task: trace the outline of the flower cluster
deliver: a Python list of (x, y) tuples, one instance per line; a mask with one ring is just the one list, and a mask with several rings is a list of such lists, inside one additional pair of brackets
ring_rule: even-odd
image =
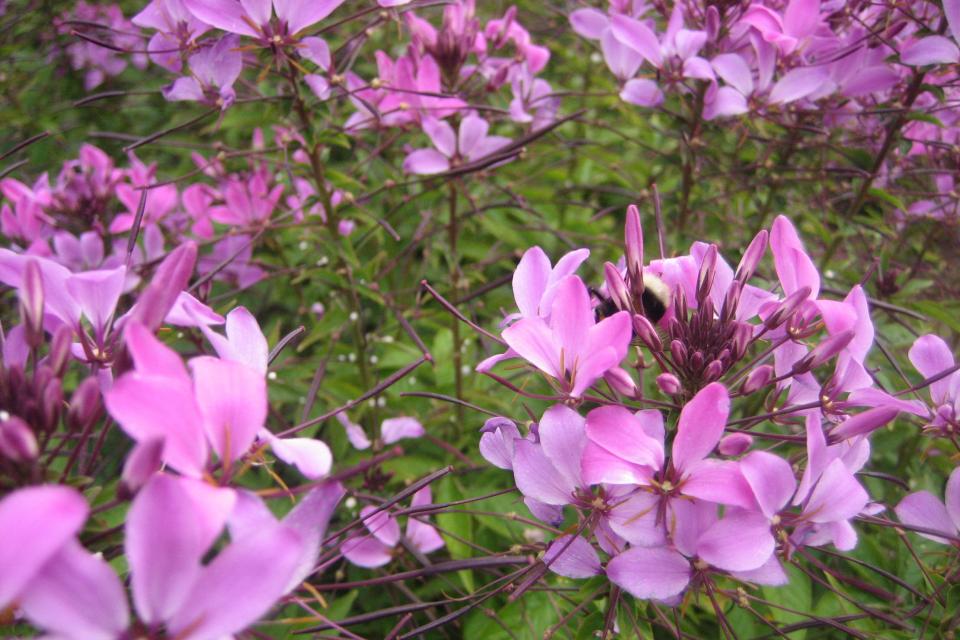
[[(554, 267), (539, 247), (526, 251), (513, 277), (513, 290), (519, 312), (508, 317), (501, 335), (509, 350), (482, 363), (477, 369), (527, 394), (492, 372), (497, 362), (518, 357), (546, 376), (552, 393), (533, 397), (556, 401), (524, 435), (512, 420), (494, 417), (485, 424), (479, 450), (490, 463), (511, 471), (527, 506), (537, 518), (571, 533), (552, 540), (542, 561), (555, 573), (576, 579), (601, 574), (636, 597), (677, 605), (686, 591), (711, 590), (730, 579), (743, 584), (782, 585), (789, 580), (783, 565), (808, 547), (831, 545), (844, 552), (858, 544), (852, 520), (885, 510), (871, 499), (857, 475), (870, 459), (870, 434), (902, 414), (919, 417), (940, 434), (955, 432), (955, 367), (947, 345), (933, 335), (920, 338), (909, 355), (931, 386), (931, 408), (879, 388), (865, 364), (875, 336), (867, 300), (859, 285), (840, 301), (821, 296), (820, 276), (791, 222), (782, 216), (753, 239), (736, 270), (728, 266), (714, 245), (695, 242), (687, 255), (644, 262), (639, 212), (632, 205), (627, 211), (625, 261), (605, 264), (605, 287), (592, 290), (574, 273), (589, 255), (585, 248), (567, 254)], [(896, 510), (904, 523), (956, 534), (941, 503), (924, 492), (907, 497)], [(758, 274), (769, 244), (776, 279), (761, 284)], [(799, 458), (783, 456), (783, 443), (806, 442)], [(653, 388), (663, 399), (651, 396), (641, 380), (658, 369)], [(760, 430), (764, 424), (781, 425), (781, 430)], [(765, 397), (760, 410), (750, 396)], [(578, 515), (571, 524), (567, 505)]]

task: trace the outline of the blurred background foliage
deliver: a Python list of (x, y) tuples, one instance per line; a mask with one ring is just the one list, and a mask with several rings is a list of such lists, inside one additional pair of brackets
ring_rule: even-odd
[[(958, 229), (927, 220), (898, 227), (892, 214), (912, 196), (875, 185), (858, 204), (855, 193), (875, 160), (868, 149), (839, 145), (815, 125), (789, 130), (761, 119), (720, 120), (691, 131), (696, 97), (672, 98), (657, 112), (624, 104), (594, 44), (577, 37), (566, 21), (574, 3), (519, 1), (519, 16), (536, 41), (548, 45), (553, 56), (543, 76), (563, 98), (560, 115), (572, 119), (527, 144), (521, 159), (450, 181), (434, 179), (411, 180), (400, 171), (404, 143), (425, 146), (424, 134), (369, 133), (352, 139), (337, 129), (351, 109), (346, 100), (312, 105), (313, 129), (304, 132), (287, 98), (240, 101), (218, 120), (214, 114), (136, 150), (141, 161), (157, 164), (159, 180), (177, 179), (194, 171), (190, 152), (235, 154), (226, 166), (246, 167), (254, 128), (263, 128), (267, 141), (262, 157), (289, 188), (289, 162), (271, 125), (294, 127), (310, 141), (326, 141), (324, 161), (329, 182), (351, 195), (337, 213), (358, 220), (357, 230), (349, 238), (332, 237), (318, 220), (278, 226), (262, 237), (254, 257), (270, 276), (243, 292), (218, 282), (205, 294), (219, 312), (242, 303), (255, 314), (272, 344), (302, 324), (306, 334), (273, 364), (271, 428), (277, 432), (354, 399), (423, 355), (399, 319), (411, 326), (433, 357), (386, 391), (346, 412), (372, 436), (388, 416), (415, 415), (427, 428), (427, 438), (404, 442), (405, 455), (387, 462), (353, 489), (359, 494), (377, 493), (451, 464), (456, 469), (434, 486), (434, 501), (446, 503), (500, 492), (513, 484), (509, 473), (485, 465), (476, 448), (485, 413), (421, 393), (453, 397), (523, 423), (546, 408), (472, 372), (476, 362), (500, 349), (451, 317), (420, 285), (426, 280), (478, 325), (492, 331), (514, 307), (508, 278), (524, 249), (539, 244), (555, 259), (571, 248), (586, 246), (594, 253), (583, 276), (599, 286), (603, 261), (620, 258), (624, 208), (636, 202), (644, 215), (648, 259), (659, 255), (652, 197), (654, 183), (661, 194), (667, 254), (685, 253), (693, 240), (715, 241), (728, 262), (735, 264), (752, 236), (781, 212), (792, 218), (822, 269), (828, 293), (862, 281), (873, 303), (878, 342), (871, 358), (898, 363), (908, 381), (917, 381), (904, 356), (916, 335), (933, 330), (948, 338), (960, 332)], [(140, 138), (191, 121), (205, 112), (203, 106), (166, 102), (158, 92), (171, 76), (153, 66), (141, 71), (131, 66), (93, 91), (103, 97), (87, 103), (82, 74), (72, 70), (62, 51), (72, 36), (56, 34), (50, 25), (73, 4), (62, 0), (12, 0), (0, 20), (0, 152), (40, 132), (50, 134), (0, 165), (0, 171), (26, 182), (76, 156), (82, 142), (97, 145), (125, 167), (123, 147)], [(587, 638), (604, 625), (603, 579), (580, 583), (553, 577), (553, 590), (533, 590), (511, 604), (503, 593), (479, 604), (464, 620), (431, 633), (430, 637), (541, 638), (549, 630), (571, 638)], [(847, 561), (848, 582), (832, 581), (850, 600), (824, 596), (825, 586), (794, 569), (790, 585), (763, 594), (789, 607), (824, 617), (850, 614), (850, 625), (871, 637), (908, 637), (905, 632), (860, 615), (860, 605), (882, 607), (889, 599), (909, 597), (903, 586)], [(508, 551), (536, 541), (540, 533), (524, 521), (530, 514), (514, 492), (464, 504), (436, 517), (453, 559)], [(914, 429), (893, 424), (874, 437), (868, 487), (873, 497), (892, 505), (906, 492), (885, 474), (911, 478), (911, 489), (927, 488), (940, 496), (939, 484), (952, 467), (949, 452), (936, 449)], [(496, 578), (495, 573), (464, 571), (400, 586), (325, 592), (330, 619), (342, 619), (410, 602), (465, 596)], [(894, 530), (861, 524), (861, 543), (852, 554), (915, 586), (926, 579)], [(771, 630), (809, 617), (755, 606), (755, 613), (731, 605), (728, 615), (739, 638), (784, 635)], [(355, 58), (354, 70), (364, 78), (376, 75), (372, 54), (378, 47), (399, 54), (396, 23), (373, 30)], [(330, 443), (338, 466), (354, 465), (371, 455), (351, 448), (335, 419), (308, 431)], [(623, 637), (667, 637), (662, 628), (652, 632), (653, 610), (638, 602), (633, 615), (618, 620)], [(716, 637), (709, 603), (694, 601), (683, 613), (683, 628), (694, 637)], [(952, 584), (932, 611), (930, 638), (956, 608), (960, 588)], [(245, 77), (245, 95), (285, 93), (274, 72)], [(338, 562), (326, 581), (360, 580), (371, 572)], [(365, 637), (383, 637), (396, 621), (385, 618), (352, 628)], [(309, 624), (292, 620), (260, 630), (272, 637), (286, 637)], [(790, 638), (846, 636), (829, 627), (791, 633)], [(484, 0), (478, 9), (486, 17), (502, 14), (508, 2)], [(202, 343), (195, 335), (170, 336), (188, 353)], [(249, 475), (263, 487), (275, 486), (276, 478), (255, 468)], [(405, 554), (390, 571), (419, 568), (418, 560)], [(522, 132), (504, 120), (493, 132), (516, 137)], [(449, 242), (451, 205), (456, 208), (455, 250)], [(120, 3), (128, 18), (141, 8), (141, 2)], [(14, 297), (6, 292), (3, 315), (15, 313)], [(905, 388), (904, 379), (882, 379), (886, 387)], [(348, 24), (331, 34), (334, 43), (353, 27)], [(814, 553), (820, 562), (833, 563), (830, 551)], [(912, 537), (918, 551), (936, 546)], [(422, 9), (422, 14), (437, 17), (442, 8)], [(760, 275), (773, 276), (769, 259)], [(118, 452), (128, 445), (115, 433)], [(180, 188), (203, 177), (188, 176)], [(581, 601), (585, 607), (565, 622)]]

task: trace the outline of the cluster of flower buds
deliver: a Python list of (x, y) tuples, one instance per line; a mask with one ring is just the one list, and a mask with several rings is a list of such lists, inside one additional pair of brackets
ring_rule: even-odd
[[(491, 418), (481, 431), (480, 451), (491, 464), (511, 471), (527, 506), (536, 517), (569, 533), (550, 542), (542, 563), (553, 572), (576, 579), (602, 574), (634, 596), (676, 606), (687, 591), (712, 590), (720, 577), (748, 584), (782, 585), (789, 580), (783, 567), (800, 549), (831, 544), (844, 552), (858, 543), (851, 520), (880, 512), (856, 475), (870, 458), (869, 435), (901, 414), (926, 419), (942, 432), (955, 425), (956, 369), (948, 348), (935, 336), (924, 336), (911, 351), (911, 358), (930, 386), (935, 409), (879, 389), (864, 364), (874, 336), (866, 298), (859, 284), (842, 301), (820, 298), (820, 277), (790, 220), (781, 216), (750, 243), (735, 271), (712, 245), (696, 242), (685, 256), (659, 258), (644, 265), (639, 213), (631, 206), (625, 224), (625, 262), (605, 265), (606, 286), (591, 299), (576, 271), (589, 255), (585, 248), (567, 254), (554, 267), (539, 247), (526, 252), (512, 279), (519, 313), (506, 317), (502, 337), (510, 350), (485, 360), (477, 368), (522, 395), (556, 401), (524, 435), (509, 418)], [(497, 362), (519, 357), (547, 376), (553, 395), (537, 395), (492, 373)], [(897, 510), (903, 522), (956, 535), (954, 530), (917, 505), (933, 497), (910, 498)], [(632, 363), (637, 380), (624, 368), (631, 337), (651, 356)], [(759, 281), (769, 244), (777, 278), (763, 287)], [(806, 447), (787, 459), (780, 440), (806, 442)], [(738, 416), (734, 402), (754, 394), (765, 396), (766, 402), (747, 402)], [(644, 386), (642, 373), (653, 365), (661, 369), (653, 385)], [(654, 281), (662, 306), (646, 302)], [(787, 433), (758, 430), (761, 424), (780, 424)], [(674, 423), (658, 409), (680, 410)], [(759, 445), (769, 439), (778, 444), (777, 452)]]

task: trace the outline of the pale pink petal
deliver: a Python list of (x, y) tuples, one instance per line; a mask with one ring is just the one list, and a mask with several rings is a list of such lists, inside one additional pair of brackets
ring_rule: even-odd
[(696, 394), (682, 409), (678, 422), (677, 433), (672, 446), (673, 462), (676, 469), (681, 472), (685, 469), (708, 456), (715, 447), (723, 433), (730, 408), (729, 394), (721, 383), (711, 383)]
[(368, 530), (375, 538), (388, 547), (392, 547), (399, 543), (401, 532), (399, 524), (395, 518), (387, 510), (379, 509), (371, 505), (362, 508), (360, 513), (363, 523)]
[[(895, 511), (900, 521), (907, 525), (915, 526), (942, 532), (951, 536), (957, 536), (957, 528), (946, 509), (943, 502), (927, 491), (919, 491), (908, 495), (896, 506)], [(951, 544), (948, 539), (923, 533), (917, 532), (921, 536), (942, 544)]]
[(809, 96), (820, 89), (829, 79), (829, 70), (827, 66), (798, 67), (788, 72), (775, 84), (770, 93), (769, 100), (770, 104), (784, 104), (793, 102)]
[(341, 553), (354, 565), (366, 568), (375, 568), (388, 564), (392, 559), (392, 547), (386, 545), (370, 535), (362, 534), (348, 539), (341, 544)]
[(566, 480), (555, 468), (540, 446), (524, 439), (515, 441), (514, 474), (517, 488), (526, 496), (549, 505), (562, 505), (567, 504), (571, 501), (573, 492), (577, 487)]
[(790, 0), (784, 13), (783, 21), (785, 32), (796, 38), (800, 39), (813, 34), (820, 22), (820, 12), (821, 0)]
[(266, 338), (254, 316), (244, 307), (237, 307), (226, 315), (226, 333), (229, 344), (229, 353), (223, 353), (217, 344), (213, 345), (220, 357), (245, 364), (261, 374), (265, 374), (267, 370), (269, 350)]
[(816, 485), (811, 492), (803, 511), (806, 518), (814, 523), (825, 523), (848, 519), (857, 515), (867, 503), (869, 498), (866, 492), (840, 459), (836, 459), (827, 466)]
[(489, 129), (489, 124), (486, 120), (474, 115), (467, 115), (461, 123), (458, 134), (457, 147), (460, 154), (465, 157), (470, 157), (477, 144), (486, 137)]
[(266, 382), (262, 375), (245, 365), (206, 356), (201, 356), (191, 360), (189, 364), (193, 372), (195, 394), (203, 419), (203, 424), (213, 449), (224, 462), (229, 464), (246, 454), (265, 421), (267, 412), (267, 397)]
[(685, 495), (714, 503), (737, 506), (748, 509), (755, 507), (755, 499), (751, 488), (741, 473), (737, 462), (710, 459), (703, 460), (689, 468), (688, 473), (681, 486), (681, 492)]
[(664, 99), (664, 95), (655, 81), (643, 78), (641, 79), (633, 79), (626, 82), (620, 94), (621, 99), (628, 103), (646, 107), (656, 107), (663, 103)]
[(770, 524), (766, 517), (760, 513), (740, 511), (725, 517), (708, 529), (699, 539), (697, 545), (697, 555), (713, 566), (727, 571), (746, 571), (757, 569), (769, 560), (775, 550), (775, 541), (770, 529)]
[(159, 473), (153, 476), (136, 497), (127, 515), (126, 523), (125, 550), (131, 568), (133, 597), (137, 612), (146, 623), (161, 623), (171, 618), (182, 604), (202, 568), (202, 557), (221, 533), (236, 500), (236, 493), (229, 489), (220, 489), (201, 481)]
[(549, 259), (540, 247), (536, 246), (527, 250), (522, 257), (513, 275), (512, 284), (515, 300), (522, 315), (526, 317), (536, 317), (540, 315), (540, 304), (551, 276), (551, 264)]
[[(569, 393), (573, 397), (579, 397), (610, 369), (619, 365), (624, 357), (612, 346), (601, 346), (594, 350), (588, 349), (586, 357), (577, 361), (574, 383)], [(618, 312), (622, 314), (627, 315), (627, 312)]]
[(776, 271), (786, 295), (789, 296), (805, 286), (810, 287), (810, 298), (817, 298), (820, 286), (820, 278), (818, 270), (805, 250), (794, 225), (784, 216), (778, 216), (775, 220), (770, 232), (770, 245), (774, 258)]
[(607, 29), (601, 35), (600, 42), (604, 60), (610, 70), (618, 80), (623, 81), (629, 80), (635, 76), (644, 59), (642, 55), (619, 40), (611, 30)]
[(960, 0), (943, 0), (942, 5), (947, 22), (954, 40), (960, 43)]
[(554, 337), (553, 333), (543, 320), (537, 317), (524, 317), (503, 331), (502, 336), (505, 342), (520, 356), (552, 377), (559, 379), (563, 377), (563, 372), (560, 368), (560, 354), (561, 348)]
[(710, 61), (717, 75), (744, 96), (749, 95), (753, 92), (754, 86), (751, 69), (740, 55), (729, 53), (725, 53), (717, 56)]
[(656, 471), (654, 468), (631, 463), (592, 441), (588, 441), (581, 456), (581, 472), (584, 485), (606, 484), (633, 485), (639, 484), (644, 485), (649, 484)]
[(185, 381), (189, 380), (186, 368), (178, 354), (158, 340), (150, 331), (137, 322), (128, 322), (124, 329), (124, 338), (129, 352), (133, 360), (136, 371), (142, 374), (169, 377)]
[(956, 528), (960, 531), (960, 466), (950, 474), (945, 491), (945, 506)]
[(616, 14), (611, 17), (611, 25), (613, 33), (622, 43), (636, 51), (658, 68), (662, 66), (662, 58), (659, 41), (653, 31), (640, 21), (621, 14)]
[(581, 454), (587, 441), (584, 431), (586, 421), (578, 412), (565, 405), (558, 404), (551, 407), (541, 417), (538, 428), (542, 450), (558, 473), (564, 477), (565, 484), (572, 486), (582, 486), (580, 463)]
[(946, 37), (934, 35), (923, 38), (912, 43), (903, 48), (900, 53), (900, 60), (905, 64), (913, 66), (922, 66), (932, 64), (949, 64), (956, 63), (960, 57), (960, 51), (955, 43)]
[(430, 117), (425, 117), (422, 122), (423, 130), (430, 138), (433, 144), (439, 152), (448, 158), (452, 158), (456, 154), (457, 137), (451, 125), (445, 121)]
[(351, 421), (345, 413), (338, 413), (336, 416), (337, 419), (344, 428), (348, 439), (352, 446), (360, 451), (371, 447), (371, 442), (361, 426)]
[(405, 438), (418, 438), (424, 436), (425, 432), (424, 428), (420, 422), (414, 418), (410, 417), (397, 417), (384, 420), (381, 425), (381, 433), (384, 444), (391, 444)]
[[(332, 454), (328, 446), (320, 440), (309, 438), (286, 438), (268, 437), (270, 447), (276, 457), (295, 467), (306, 477), (313, 480), (325, 477), (330, 471), (332, 464)], [(261, 430), (262, 435), (266, 430)]]
[(480, 454), (491, 464), (505, 470), (513, 470), (514, 441), (521, 437), (518, 429), (512, 421), (506, 418), (496, 417), (487, 420), (483, 427), (479, 445)]
[(255, 37), (259, 35), (257, 30), (244, 20), (247, 13), (237, 0), (183, 0), (185, 7), (199, 20), (214, 27), (230, 32)]
[(447, 171), (450, 167), (448, 158), (438, 151), (431, 149), (420, 149), (412, 152), (404, 159), (403, 168), (405, 172), (423, 175), (435, 174)]
[(603, 33), (609, 26), (609, 19), (605, 13), (597, 9), (590, 8), (574, 10), (570, 15), (570, 22), (573, 29), (577, 34), (583, 37), (595, 40), (599, 39)]
[(0, 501), (0, 530), (3, 534), (0, 538), (0, 608), (6, 608), (47, 561), (59, 551), (80, 529), (87, 517), (88, 507), (82, 496), (74, 489), (56, 484), (24, 488), (10, 494)]
[(319, 37), (308, 37), (301, 40), (300, 54), (305, 58), (313, 62), (325, 71), (330, 70), (332, 62), (329, 46), (325, 40)]
[(662, 522), (658, 522), (658, 509), (661, 497), (644, 491), (639, 491), (626, 500), (617, 503), (609, 513), (609, 523), (612, 530), (626, 540), (632, 545), (648, 547), (662, 545), (666, 539), (666, 531)]
[(209, 325), (222, 324), (225, 319), (208, 306), (198, 300), (186, 291), (181, 291), (176, 301), (164, 319), (164, 323), (187, 327), (204, 327)]
[(339, 7), (346, 0), (274, 0), (278, 17), (287, 21), (289, 31), (294, 34), (324, 19)]
[(731, 572), (732, 576), (739, 580), (756, 584), (775, 586), (779, 586), (786, 585), (790, 579), (776, 555), (772, 555), (769, 560), (760, 567), (755, 570)]
[[(912, 364), (925, 378), (929, 378), (955, 366), (954, 356), (944, 340), (934, 334), (927, 334), (917, 339), (909, 351), (908, 356)], [(934, 403), (939, 404), (945, 402), (949, 391), (952, 376), (947, 376), (930, 385), (930, 392)]]
[(66, 282), (67, 289), (80, 306), (82, 312), (90, 321), (96, 332), (100, 334), (111, 320), (124, 287), (126, 272), (124, 267), (110, 270), (89, 271), (70, 276)]
[(171, 634), (202, 638), (217, 638), (239, 632), (252, 624), (265, 614), (286, 591), (292, 577), (298, 569), (304, 546), (303, 537), (291, 527), (275, 525), (231, 543), (205, 567), (180, 609), (170, 621), (168, 627)]
[(795, 491), (797, 483), (793, 470), (789, 462), (773, 454), (762, 451), (754, 451), (745, 456), (739, 463), (741, 473), (751, 487), (761, 511), (770, 519), (786, 506)]
[[(436, 528), (421, 520), (427, 516), (416, 516), (411, 515), (408, 519), (406, 530), (406, 538), (420, 553), (430, 553), (443, 547), (445, 543)], [(422, 507), (432, 503), (432, 493), (430, 487), (426, 486), (415, 493), (412, 498), (411, 507)]]
[(145, 376), (138, 373), (127, 373), (119, 378), (105, 395), (105, 404), (110, 414), (130, 437), (139, 442), (155, 439), (164, 439), (163, 460), (173, 468), (186, 475), (198, 477), (202, 474), (208, 455), (207, 441), (204, 435), (203, 422), (189, 382), (179, 382), (167, 376)]
[(642, 547), (634, 547), (610, 560), (607, 566), (607, 575), (609, 579), (635, 597), (642, 599), (665, 599), (680, 594), (688, 584), (692, 573), (689, 561), (677, 552), (661, 547), (646, 548)]
[(625, 408), (618, 406), (604, 406), (588, 412), (586, 420), (586, 435), (593, 442), (625, 460), (638, 465), (645, 465), (658, 470), (663, 464), (664, 453), (661, 443), (645, 433), (638, 417)]
[(19, 603), (26, 617), (41, 629), (69, 638), (88, 640), (114, 640), (126, 631), (129, 621), (129, 613), (122, 583), (106, 561), (90, 554), (76, 540), (69, 540), (30, 582), (27, 588), (20, 596)]
[(332, 515), (346, 491), (339, 482), (327, 481), (311, 490), (283, 519), (283, 524), (299, 532), (304, 542), (297, 569), (291, 577), (284, 592), (288, 592), (309, 576), (315, 564)]
[(600, 574), (602, 570), (599, 558), (596, 551), (590, 543), (582, 537), (566, 535), (553, 540), (544, 554), (543, 561), (553, 573), (566, 577), (576, 579), (585, 579)]

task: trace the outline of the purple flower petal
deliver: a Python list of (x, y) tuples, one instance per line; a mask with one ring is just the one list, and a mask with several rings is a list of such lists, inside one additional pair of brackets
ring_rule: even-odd
[(564, 535), (552, 541), (544, 555), (543, 560), (552, 572), (565, 577), (576, 579), (585, 579), (602, 573), (600, 560), (593, 546), (585, 539), (579, 536), (573, 537), (569, 535)]
[(757, 569), (769, 560), (775, 550), (775, 541), (770, 529), (769, 521), (761, 514), (754, 512), (739, 511), (723, 518), (704, 532), (697, 542), (697, 555), (714, 567), (730, 571), (747, 571)]
[(685, 469), (705, 458), (715, 447), (723, 433), (730, 407), (729, 393), (721, 383), (711, 383), (696, 394), (682, 409), (678, 422), (677, 433), (672, 447), (673, 463), (676, 469), (681, 472)]
[(770, 519), (786, 506), (795, 491), (797, 483), (793, 470), (789, 462), (773, 454), (762, 451), (754, 451), (745, 456), (739, 463), (741, 473), (750, 486), (763, 514)]
[(680, 594), (687, 586), (692, 575), (689, 561), (679, 553), (665, 548), (653, 548), (633, 547), (610, 560), (607, 566), (607, 574), (610, 580), (634, 596), (641, 599), (665, 599)]
[(578, 35), (589, 39), (598, 40), (609, 25), (609, 19), (605, 13), (597, 9), (587, 8), (574, 11), (570, 14), (570, 22), (573, 29)]
[(818, 91), (829, 79), (829, 69), (825, 66), (815, 66), (811, 67), (801, 67), (793, 69), (785, 74), (774, 86), (770, 93), (769, 100), (770, 104), (785, 104), (802, 99)]
[(229, 489), (220, 489), (200, 481), (160, 473), (153, 476), (136, 497), (127, 515), (125, 549), (132, 575), (133, 600), (138, 613), (146, 623), (161, 623), (169, 619), (179, 609), (200, 572), (202, 557), (221, 533), (236, 500), (236, 493)]
[(203, 420), (203, 424), (213, 449), (224, 462), (229, 464), (246, 454), (265, 421), (267, 412), (267, 396), (266, 383), (261, 374), (242, 364), (206, 356), (200, 356), (191, 360), (189, 364), (193, 372), (195, 394)]
[(114, 640), (127, 630), (129, 622), (129, 613), (122, 583), (106, 561), (90, 554), (76, 540), (69, 540), (35, 577), (20, 597), (19, 603), (26, 617), (39, 627), (65, 638), (82, 638), (86, 640)]
[(614, 34), (620, 42), (636, 51), (657, 68), (662, 67), (662, 58), (659, 41), (652, 30), (640, 21), (621, 14), (611, 15), (611, 27)]
[(664, 99), (664, 95), (655, 81), (643, 78), (644, 79), (633, 79), (626, 82), (620, 94), (620, 98), (626, 102), (640, 106), (649, 107), (656, 107), (663, 103)]
[(564, 505), (569, 503), (576, 486), (568, 482), (565, 477), (558, 473), (550, 460), (544, 453), (541, 446), (524, 439), (515, 441), (514, 466), (513, 470), (517, 488), (526, 496), (549, 505)]
[[(927, 491), (919, 491), (908, 495), (896, 506), (895, 511), (900, 521), (905, 524), (943, 532), (951, 536), (957, 536), (957, 528), (950, 516), (943, 502)], [(944, 538), (923, 533), (917, 532), (921, 536), (942, 544), (950, 544), (950, 540)]]
[(287, 590), (291, 578), (298, 569), (304, 547), (303, 537), (291, 527), (276, 524), (231, 543), (206, 566), (179, 610), (170, 621), (168, 627), (171, 634), (198, 637), (219, 637), (236, 633), (248, 627), (266, 613)]
[(905, 64), (913, 66), (921, 66), (933, 64), (949, 64), (956, 63), (960, 57), (960, 51), (955, 43), (946, 37), (934, 35), (923, 38), (912, 43), (903, 48), (900, 53), (900, 60)]
[[(912, 364), (924, 377), (929, 378), (955, 366), (954, 356), (944, 340), (934, 334), (927, 334), (917, 339), (909, 351), (908, 356)], [(941, 379), (930, 385), (931, 397), (936, 405), (945, 402), (949, 392), (953, 375)]]
[(450, 167), (448, 158), (438, 151), (434, 149), (420, 149), (412, 152), (404, 159), (403, 168), (405, 172), (410, 173), (425, 175), (441, 173), (447, 171)]
[(425, 432), (424, 428), (420, 422), (414, 418), (410, 417), (397, 417), (384, 420), (381, 425), (381, 433), (384, 444), (391, 444), (405, 438), (418, 438), (424, 436)]
[(53, 485), (45, 485), (20, 489), (0, 500), (0, 531), (4, 532), (0, 540), (0, 608), (6, 608), (42, 566), (64, 546), (80, 529), (87, 517), (88, 507), (82, 496), (74, 489)]

